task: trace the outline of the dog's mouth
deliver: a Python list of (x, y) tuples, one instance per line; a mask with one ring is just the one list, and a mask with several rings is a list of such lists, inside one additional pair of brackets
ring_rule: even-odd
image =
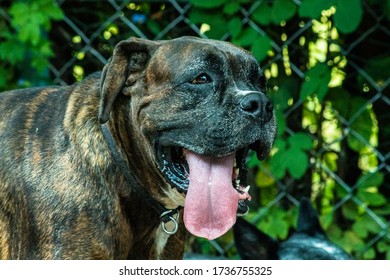
[(247, 213), (249, 209), (246, 202), (251, 199), (248, 193), (246, 159), (249, 151), (249, 147), (242, 148), (234, 152), (224, 156), (213, 157), (201, 155), (187, 149), (175, 146), (175, 147), (164, 146), (159, 148), (157, 153), (159, 160), (160, 170), (170, 185), (179, 191), (186, 194), (184, 209), (184, 220), (186, 227), (192, 234), (210, 239), (214, 239), (222, 235), (234, 225), (237, 215), (243, 215)]
[[(189, 176), (190, 172), (188, 163), (185, 156), (190, 153), (187, 149), (176, 147), (166, 147), (161, 150), (161, 169), (167, 181), (180, 192), (187, 193), (189, 185)], [(239, 194), (244, 194), (249, 191), (249, 187), (247, 184), (247, 176), (246, 159), (249, 149), (244, 147), (235, 153), (234, 163), (232, 171), (232, 185)], [(237, 215), (245, 215), (249, 209), (245, 200), (240, 200), (238, 206)]]

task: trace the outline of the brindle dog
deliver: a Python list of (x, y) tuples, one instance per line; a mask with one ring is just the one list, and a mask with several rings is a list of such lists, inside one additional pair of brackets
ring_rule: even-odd
[[(247, 212), (245, 201), (250, 198), (245, 185), (245, 161), (249, 148), (256, 151), (260, 160), (267, 155), (274, 141), (276, 128), (273, 107), (265, 93), (265, 79), (255, 58), (245, 51), (225, 42), (186, 37), (165, 41), (152, 41), (133, 38), (119, 43), (115, 48), (113, 55), (101, 73), (95, 73), (82, 81), (70, 86), (33, 88), (0, 93), (0, 259), (177, 259), (182, 257), (187, 230), (196, 235), (213, 239), (225, 233), (234, 224), (236, 213)], [(156, 208), (168, 210), (168, 216), (162, 215)]]

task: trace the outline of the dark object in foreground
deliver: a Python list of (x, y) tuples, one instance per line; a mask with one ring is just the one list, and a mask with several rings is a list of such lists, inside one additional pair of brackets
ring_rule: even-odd
[(280, 242), (272, 238), (259, 230), (253, 225), (241, 218), (238, 219), (234, 227), (234, 236), (237, 249), (242, 259), (295, 260), (347, 260), (352, 258), (347, 253), (328, 239), (320, 225), (316, 211), (313, 208), (309, 199), (303, 198), (300, 203), (297, 229), (285, 242)]

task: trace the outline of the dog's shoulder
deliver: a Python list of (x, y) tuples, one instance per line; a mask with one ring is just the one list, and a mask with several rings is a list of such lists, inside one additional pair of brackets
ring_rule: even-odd
[[(91, 74), (84, 79), (73, 84), (69, 85), (49, 85), (32, 87), (26, 88), (16, 89), (0, 92), (0, 108), (7, 108), (7, 105), (12, 102), (15, 105), (23, 103), (29, 103), (34, 99), (41, 95), (50, 95), (54, 97), (54, 95), (78, 94), (82, 92), (85, 95), (92, 92), (97, 93), (96, 91), (99, 87), (101, 73), (100, 71)], [(14, 110), (15, 106), (13, 106), (12, 110)]]
[(100, 73), (97, 72), (74, 84), (62, 86), (47, 86), (13, 90), (0, 93), (0, 144), (5, 145), (5, 148), (20, 153), (29, 149), (33, 142), (36, 146), (43, 147), (47, 150), (59, 141), (58, 139), (68, 139), (74, 130), (80, 132), (80, 129), (84, 127), (90, 132), (92, 123), (97, 126), (98, 124), (97, 117), (100, 91), (99, 90)]

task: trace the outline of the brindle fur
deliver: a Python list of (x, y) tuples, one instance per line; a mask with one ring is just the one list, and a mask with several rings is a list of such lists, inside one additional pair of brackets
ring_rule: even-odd
[[(102, 136), (98, 119), (100, 75), (93, 75), (82, 82), (73, 86), (65, 87), (41, 88), (7, 92), (0, 95), (1, 118), (0, 123), (0, 157), (2, 163), (0, 169), (0, 259), (131, 259), (180, 258), (183, 250), (184, 226), (180, 226), (180, 232), (169, 238), (166, 248), (161, 256), (157, 256), (155, 241), (156, 230), (160, 230), (158, 216), (145, 205), (143, 199), (132, 193), (112, 160)], [(152, 175), (142, 172), (143, 186), (148, 186), (150, 190), (159, 190)], [(127, 134), (125, 145), (136, 147), (136, 138), (131, 134)], [(140, 149), (130, 148), (134, 156), (141, 159)], [(118, 128), (124, 122), (123, 115), (118, 113)], [(142, 162), (137, 162), (137, 169), (142, 171)]]
[[(160, 43), (144, 40), (133, 39), (117, 44), (112, 57), (101, 73), (95, 73), (82, 81), (70, 86), (37, 88), (11, 91), (0, 93), (0, 259), (182, 259), (186, 231), (179, 212), (179, 231), (174, 235), (170, 236), (162, 232), (158, 214), (149, 207), (141, 196), (133, 191), (114, 162), (102, 135), (101, 123), (106, 122), (113, 135), (120, 150), (126, 157), (130, 169), (138, 179), (142, 188), (169, 210), (184, 204), (184, 195), (168, 185), (162, 176), (156, 164), (154, 139), (158, 139), (160, 130), (167, 125), (172, 125), (172, 117), (179, 114), (192, 105), (192, 97), (176, 95), (175, 99), (168, 96), (171, 71), (183, 71), (184, 62), (174, 57), (180, 48), (182, 57), (190, 59), (200, 48), (195, 39), (185, 38), (174, 43)], [(189, 115), (183, 116), (184, 120), (195, 119)]]

